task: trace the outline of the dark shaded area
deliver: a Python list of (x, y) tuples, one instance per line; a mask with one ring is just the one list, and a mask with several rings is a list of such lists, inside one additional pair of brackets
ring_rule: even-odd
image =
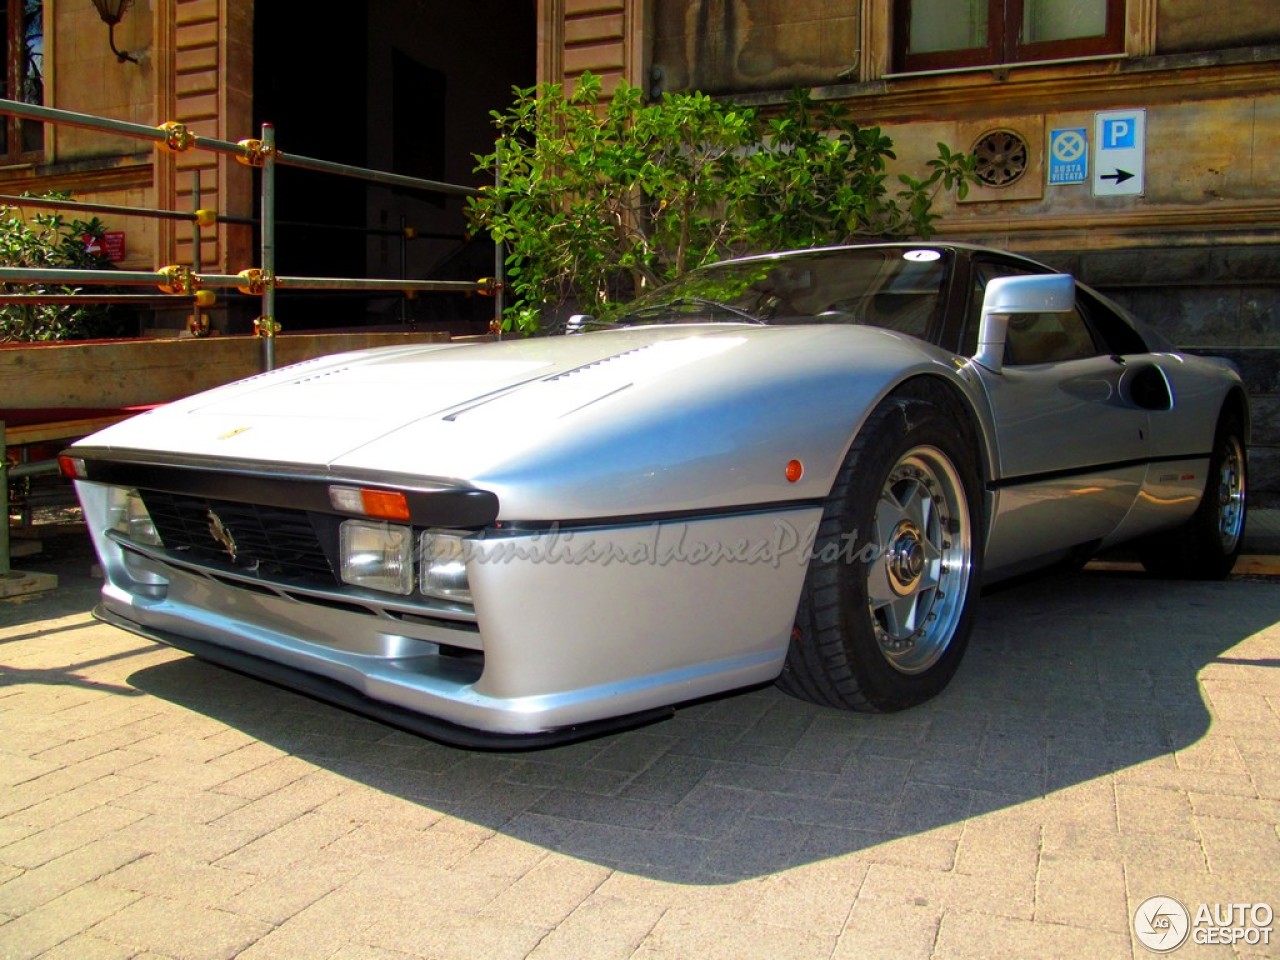
[[(267, 2), (254, 5), (254, 30), (258, 54), (254, 59), (254, 129), (267, 122), (276, 125), (277, 147), (284, 152), (360, 166), (367, 164), (367, 152), (362, 121), (367, 108), (367, 39), (365, 18), (356, 14), (327, 19), (309, 16), (308, 42), (296, 42), (299, 10), (291, 4)], [(365, 218), (365, 187), (359, 180), (281, 167), (276, 172), (277, 274), (301, 276), (364, 276), (364, 237), (356, 231), (286, 226), (285, 222), (361, 226)], [(363, 312), (361, 304), (345, 295), (279, 295), (278, 318), (291, 328), (323, 328), (353, 326)]]
[[(298, 11), (293, 5), (268, 0), (255, 4), (254, 124), (274, 123), (278, 149), (286, 153), (463, 186), (477, 186), (474, 157), (494, 149), (489, 114), (510, 104), (512, 87), (533, 85), (536, 62), (536, 5), (530, 0), (480, 0), (463, 6), (394, 0), (348, 8), (342, 17), (309, 17), (306, 43), (295, 42)], [(495, 274), (493, 242), (468, 234), (464, 198), (279, 166), (276, 173), (276, 274), (286, 276), (474, 281)], [(278, 292), (276, 318), (289, 330), (415, 327), (464, 335), (486, 332), (494, 303), (487, 297), (447, 293), (424, 293), (411, 298), (379, 292), (294, 290)]]

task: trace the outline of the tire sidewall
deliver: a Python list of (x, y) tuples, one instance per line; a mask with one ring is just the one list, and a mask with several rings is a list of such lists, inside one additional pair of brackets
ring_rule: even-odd
[[(977, 444), (966, 421), (928, 399), (907, 397), (891, 400), (895, 407), (878, 426), (877, 433), (859, 454), (839, 512), (841, 534), (855, 532), (853, 562), (841, 562), (833, 572), (839, 587), (841, 628), (845, 653), (868, 700), (879, 710), (892, 711), (916, 705), (938, 694), (952, 678), (965, 652), (981, 578), (981, 559), (984, 547), (984, 529)], [(968, 579), (964, 586), (965, 595), (947, 647), (935, 663), (919, 673), (906, 674), (893, 667), (880, 649), (868, 608), (867, 557), (875, 553), (875, 509), (891, 471), (909, 450), (931, 446), (949, 459), (963, 489), (968, 517), (970, 551)]]
[[(1248, 473), (1247, 452), (1242, 428), (1234, 416), (1224, 416), (1216, 429), (1213, 450), (1210, 457), (1205, 490), (1195, 518), (1197, 546), (1204, 553), (1198, 558), (1205, 568), (1196, 572), (1203, 576), (1224, 577), (1229, 573), (1242, 550), (1247, 513)], [(1241, 527), (1232, 550), (1225, 550), (1222, 543), (1221, 526), (1221, 510), (1218, 501), (1218, 491), (1223, 467), (1227, 459), (1232, 439), (1239, 445), (1244, 498), (1241, 502)]]

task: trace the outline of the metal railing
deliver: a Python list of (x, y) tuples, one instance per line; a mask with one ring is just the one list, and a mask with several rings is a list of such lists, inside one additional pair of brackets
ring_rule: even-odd
[[(261, 311), (253, 327), (263, 343), (263, 370), (275, 368), (274, 339), (281, 328), (275, 317), (276, 290), (358, 290), (415, 294), (421, 292), (471, 292), (495, 297), (495, 329), (499, 327), (504, 307), (503, 287), (504, 265), (501, 244), (495, 249), (494, 276), (473, 281), (299, 277), (276, 275), (275, 168), (282, 166), (347, 177), (381, 185), (456, 196), (478, 195), (476, 188), (317, 159), (277, 150), (273, 124), (263, 124), (260, 138), (233, 142), (199, 135), (175, 120), (152, 126), (14, 101), (0, 98), (0, 114), (89, 129), (147, 141), (173, 154), (202, 149), (229, 156), (260, 171), (259, 220), (260, 234), (259, 265), (231, 275), (205, 274), (199, 270), (200, 229), (218, 224), (255, 224), (251, 218), (230, 217), (199, 208), (198, 182), (192, 194), (198, 208), (190, 212), (33, 198), (0, 197), (0, 201), (101, 213), (190, 221), (193, 225), (193, 264), (166, 266), (154, 272), (0, 268), (0, 283), (49, 283), (88, 286), (153, 286), (172, 297), (186, 299), (198, 310), (211, 306), (217, 289), (232, 289), (261, 299)], [(39, 302), (44, 295), (32, 294), (28, 302)]]
[[(494, 331), (499, 330), (504, 309), (504, 260), (502, 244), (496, 245), (493, 277), (467, 281), (279, 276), (276, 272), (275, 176), (277, 166), (294, 167), (393, 187), (456, 196), (478, 195), (478, 189), (292, 154), (276, 149), (274, 125), (263, 124), (260, 138), (234, 142), (198, 135), (174, 120), (155, 127), (0, 98), (0, 114), (93, 130), (148, 141), (166, 152), (211, 151), (260, 170), (259, 219), (228, 216), (201, 207), (198, 171), (193, 183), (191, 211), (0, 195), (0, 205), (46, 207), (112, 215), (183, 221), (192, 223), (192, 264), (164, 266), (154, 271), (125, 271), (0, 267), (0, 284), (50, 284), (83, 287), (151, 287), (161, 294), (24, 293), (0, 292), (0, 304), (65, 304), (102, 303), (157, 307), (190, 303), (193, 310), (192, 332), (198, 335), (208, 327), (199, 323), (201, 311), (214, 305), (217, 291), (233, 289), (262, 301), (253, 329), (262, 342), (261, 364), (264, 371), (275, 367), (275, 338), (281, 328), (274, 315), (277, 290), (351, 290), (414, 295), (420, 292), (457, 292), (486, 294), (494, 297)], [(219, 224), (256, 226), (260, 228), (259, 265), (234, 274), (203, 273), (200, 262), (202, 229)], [(0, 579), (10, 574), (9, 513), (9, 481), (58, 472), (56, 461), (24, 462), (8, 466), (4, 422), (0, 416), (0, 503), (5, 511), (0, 527)]]

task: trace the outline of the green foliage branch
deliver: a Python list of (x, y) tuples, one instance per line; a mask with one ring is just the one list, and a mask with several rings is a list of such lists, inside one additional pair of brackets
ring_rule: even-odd
[[(0, 207), (0, 265), (11, 267), (62, 269), (108, 269), (110, 264), (105, 258), (88, 250), (83, 238), (87, 235), (101, 240), (106, 228), (96, 217), (89, 220), (67, 219), (60, 213), (38, 212), (27, 218), (18, 206)], [(119, 335), (118, 323), (104, 305), (71, 306), (44, 304), (0, 304), (0, 341), (55, 341)], [(62, 295), (82, 292), (80, 288), (54, 284), (0, 284), (0, 290), (13, 293)], [(68, 199), (68, 194), (52, 193), (45, 195), (53, 199)]]
[(922, 177), (901, 173), (891, 182), (886, 161), (896, 159), (891, 139), (878, 127), (857, 125), (842, 104), (817, 104), (808, 91), (797, 90), (775, 116), (694, 93), (671, 94), (647, 104), (640, 89), (623, 84), (602, 104), (600, 79), (586, 73), (569, 94), (557, 83), (516, 90), (512, 107), (491, 113), (497, 134), (494, 152), (477, 158), (478, 169), (496, 180), (468, 202), (470, 222), (506, 246), (509, 303), (504, 326), (533, 333), (545, 311), (570, 306), (602, 316), (630, 297), (696, 267), (735, 254), (884, 239), (931, 236), (938, 216), (931, 207), (940, 190), (964, 197), (973, 178), (973, 157), (939, 144)]

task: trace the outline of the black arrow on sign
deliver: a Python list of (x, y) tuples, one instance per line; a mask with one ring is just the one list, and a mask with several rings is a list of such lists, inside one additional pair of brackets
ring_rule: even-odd
[(1129, 179), (1133, 178), (1135, 174), (1129, 172), (1121, 169), (1117, 169), (1116, 173), (1101, 175), (1100, 179), (1107, 180), (1114, 180), (1117, 185), (1123, 183)]

